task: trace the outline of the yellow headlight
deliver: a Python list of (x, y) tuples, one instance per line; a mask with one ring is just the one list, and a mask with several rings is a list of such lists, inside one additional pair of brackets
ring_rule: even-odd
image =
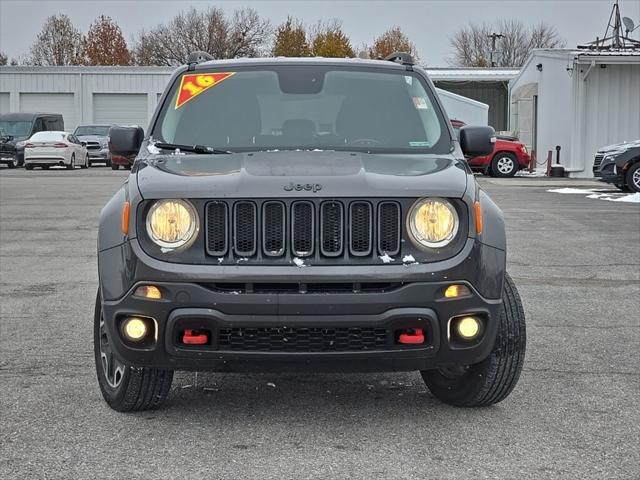
[(414, 239), (421, 245), (431, 248), (437, 248), (445, 246), (451, 242), (457, 233), (458, 227), (458, 217), (454, 208), (447, 200), (441, 199), (423, 199), (414, 204), (409, 217), (409, 230)]
[(155, 243), (164, 248), (178, 248), (188, 243), (194, 239), (198, 229), (198, 219), (195, 210), (191, 204), (183, 200), (162, 200), (155, 203), (151, 208), (147, 217), (147, 232), (149, 236)]

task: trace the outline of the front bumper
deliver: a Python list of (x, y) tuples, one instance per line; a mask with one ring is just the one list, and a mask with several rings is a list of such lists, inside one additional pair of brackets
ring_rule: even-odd
[(104, 149), (98, 150), (89, 149), (87, 150), (89, 157), (90, 161), (108, 161), (110, 158), (110, 154), (108, 149)]
[[(135, 240), (99, 253), (99, 262), (103, 313), (113, 348), (124, 361), (130, 365), (179, 370), (246, 371), (408, 371), (477, 363), (488, 356), (494, 344), (501, 307), (500, 295), (489, 298), (479, 290), (501, 291), (504, 271), (504, 253), (470, 239), (460, 255), (437, 264), (339, 267), (208, 266), (170, 264), (147, 257)], [(370, 349), (342, 351), (308, 351), (258, 350), (224, 344), (220, 340), (223, 331), (252, 329), (277, 329), (281, 331), (326, 331), (343, 328), (374, 329), (385, 332), (387, 342)], [(395, 287), (382, 292), (325, 292), (311, 293), (268, 291), (255, 291), (244, 286), (284, 281), (305, 284), (333, 282), (395, 282)], [(135, 348), (123, 340), (119, 332), (119, 324), (124, 317), (132, 315), (154, 318), (157, 329), (155, 343), (143, 348)], [(485, 320), (484, 333), (478, 340), (463, 348), (450, 343), (450, 319), (465, 314), (477, 314)], [(210, 331), (211, 340), (207, 345), (190, 346), (180, 343), (181, 335), (186, 328)], [(425, 343), (418, 345), (401, 345), (397, 343), (396, 332), (407, 328), (421, 328), (425, 333)], [(133, 295), (137, 286), (151, 283), (159, 287), (163, 295), (162, 300), (149, 300)], [(464, 283), (471, 291), (471, 295), (457, 299), (443, 299), (444, 290), (450, 283)], [(238, 285), (238, 290), (221, 290), (213, 286), (217, 281)], [(477, 261), (486, 263), (486, 269), (468, 268)], [(116, 294), (121, 287), (125, 293)]]

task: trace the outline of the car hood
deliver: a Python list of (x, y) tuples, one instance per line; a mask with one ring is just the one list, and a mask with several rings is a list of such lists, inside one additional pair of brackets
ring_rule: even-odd
[(629, 148), (633, 148), (639, 146), (640, 146), (640, 140), (633, 140), (635, 141), (625, 142), (619, 143), (606, 146), (599, 149), (597, 153), (608, 153), (620, 151), (624, 151)]
[(451, 156), (413, 155), (383, 155), (362, 153), (327, 151), (275, 151), (210, 155), (154, 155), (139, 162), (135, 169), (139, 189), (143, 198), (270, 198), (316, 196), (321, 197), (343, 197), (347, 196), (374, 197), (405, 197), (436, 196), (460, 198), (464, 195), (467, 185), (467, 174), (464, 162)]

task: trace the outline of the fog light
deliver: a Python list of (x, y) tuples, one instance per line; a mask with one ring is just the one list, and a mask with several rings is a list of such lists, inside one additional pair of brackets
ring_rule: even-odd
[(471, 293), (468, 287), (464, 285), (453, 284), (447, 287), (444, 294), (445, 298), (454, 298), (471, 295)]
[(147, 325), (142, 319), (134, 317), (130, 317), (125, 320), (123, 324), (123, 332), (127, 339), (135, 342), (139, 341), (143, 339), (147, 333)]
[(460, 319), (456, 324), (456, 330), (460, 337), (466, 340), (471, 340), (477, 337), (480, 332), (480, 321), (474, 317), (468, 316)]
[(162, 297), (161, 291), (158, 287), (151, 285), (144, 285), (146, 286), (141, 286), (136, 289), (134, 293), (135, 296), (141, 297), (149, 299), (161, 299)]

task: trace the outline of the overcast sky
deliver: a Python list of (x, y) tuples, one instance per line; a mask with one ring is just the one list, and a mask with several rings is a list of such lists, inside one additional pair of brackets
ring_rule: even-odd
[[(110, 16), (120, 25), (128, 42), (140, 28), (148, 28), (170, 19), (178, 12), (192, 6), (199, 8), (209, 5), (219, 6), (229, 13), (241, 6), (251, 6), (275, 24), (282, 22), (290, 14), (310, 24), (319, 20), (340, 19), (354, 46), (370, 43), (374, 37), (394, 25), (400, 25), (416, 45), (422, 62), (432, 66), (446, 66), (450, 51), (448, 37), (456, 30), (470, 21), (489, 22), (497, 18), (517, 18), (527, 23), (546, 22), (555, 25), (569, 47), (603, 36), (613, 0), (514, 0), (492, 1), (482, 0), (350, 1), (286, 1), (272, 0), (254, 1), (126, 0), (0, 0), (0, 50), (12, 57), (25, 55), (47, 16), (65, 12), (84, 33), (96, 17), (102, 14)], [(620, 0), (622, 14), (640, 24), (640, 0)]]

